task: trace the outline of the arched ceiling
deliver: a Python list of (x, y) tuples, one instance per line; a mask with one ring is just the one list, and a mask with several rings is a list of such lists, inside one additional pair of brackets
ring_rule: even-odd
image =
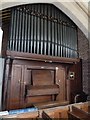
[(42, 0), (6, 0), (8, 1), (4, 0), (0, 0), (0, 10), (14, 6), (19, 5), (25, 4), (36, 3), (51, 3), (53, 4), (61, 10), (68, 16), (70, 17), (73, 22), (74, 20), (74, 22), (81, 30), (85, 35), (88, 39), (89, 28), (88, 30), (89, 26), (88, 22), (90, 15), (88, 7), (89, 5), (89, 0), (44, 0), (46, 1)]

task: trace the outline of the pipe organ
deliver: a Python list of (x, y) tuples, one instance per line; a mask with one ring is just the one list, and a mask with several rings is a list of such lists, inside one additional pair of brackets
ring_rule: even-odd
[(70, 58), (74, 58), (78, 57), (77, 44), (77, 28), (75, 24), (63, 13), (59, 9), (52, 5), (46, 4), (36, 4), (32, 5), (26, 5), (21, 7), (12, 8), (11, 15), (10, 31), (8, 45), (8, 50), (23, 52), (46, 55), (55, 56), (66, 57)]
[(77, 38), (78, 40), (77, 33), (77, 26), (61, 11), (53, 5), (51, 4), (31, 4), (29, 5), (25, 5), (13, 7), (2, 11), (2, 23), (3, 35), (2, 54), (4, 58), (5, 56), (5, 62), (3, 82), (3, 94), (2, 99), (3, 103), (3, 110), (7, 110), (31, 107), (37, 104), (45, 103), (47, 104), (51, 102), (55, 105), (54, 102), (61, 102), (66, 103), (68, 100), (69, 104), (74, 102), (74, 98), (77, 93), (77, 92), (82, 91), (81, 68), (81, 62), (80, 58), (79, 60)]

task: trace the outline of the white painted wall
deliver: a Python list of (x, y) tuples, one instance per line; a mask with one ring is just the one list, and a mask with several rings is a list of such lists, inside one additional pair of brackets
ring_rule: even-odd
[(3, 76), (4, 64), (4, 58), (0, 58), (0, 109), (1, 111), (2, 103), (1, 104), (2, 97), (2, 84)]
[(3, 32), (0, 26), (0, 109), (1, 111), (2, 104), (1, 106), (2, 102), (1, 104), (2, 94), (2, 85), (3, 75), (4, 63), (4, 58), (1, 57), (2, 55), (1, 56), (2, 44), (2, 40)]
[(0, 26), (0, 56), (1, 56), (2, 44), (2, 40), (3, 32)]

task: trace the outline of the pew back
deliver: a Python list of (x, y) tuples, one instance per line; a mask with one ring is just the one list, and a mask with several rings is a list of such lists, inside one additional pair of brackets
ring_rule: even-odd
[[(81, 109), (75, 106), (72, 106), (72, 111), (69, 111), (68, 114), (69, 119), (82, 120), (90, 120), (90, 114), (89, 113), (83, 110), (83, 108), (86, 110), (86, 108), (83, 107), (82, 109)], [(85, 107), (86, 107), (86, 106), (85, 105)]]
[(60, 106), (62, 107), (57, 107), (53, 109), (45, 110), (44, 111), (43, 113), (42, 111), (42, 118), (47, 118), (47, 116), (52, 119), (55, 118), (59, 119), (60, 118), (68, 118), (68, 114), (69, 108), (68, 106)]
[(18, 120), (23, 118), (25, 119), (29, 118), (32, 119), (36, 119), (38, 116), (38, 111), (34, 111), (36, 112), (30, 112), (18, 114), (8, 115), (3, 116), (0, 118), (6, 119), (4, 120), (12, 118), (13, 120), (13, 118), (17, 120), (18, 118)]

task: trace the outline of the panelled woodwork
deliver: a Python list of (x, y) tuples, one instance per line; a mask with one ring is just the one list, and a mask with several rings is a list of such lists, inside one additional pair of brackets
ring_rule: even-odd
[(23, 93), (22, 95), (23, 90), (22, 92), (23, 88), (23, 83), (22, 85), (23, 79), (23, 70), (24, 70), (23, 66), (19, 65), (12, 65), (14, 64), (10, 62), (9, 64), (7, 60), (6, 73), (4, 80), (5, 80), (4, 83), (4, 96), (3, 101), (4, 105), (3, 103), (3, 109), (6, 105), (7, 109), (10, 109), (10, 105), (12, 109), (16, 108), (16, 109), (21, 108), (20, 106), (24, 105), (19, 101), (23, 101), (22, 100), (23, 95), (22, 97)]
[(10, 100), (9, 107), (10, 105), (12, 109), (15, 108), (21, 108), (19, 107), (23, 104), (19, 101), (22, 101), (22, 96), (23, 98), (22, 94), (23, 90), (22, 92), (23, 88), (23, 66), (19, 65), (13, 65), (12, 67), (11, 80), (10, 85), (11, 83), (10, 88), (10, 92), (11, 90), (10, 95)]
[(65, 93), (66, 86), (65, 85), (66, 81), (66, 77), (65, 68), (64, 67), (60, 67), (58, 68), (57, 66), (56, 70), (56, 74), (57, 78), (56, 76), (57, 80), (57, 83), (60, 87), (60, 92), (57, 99), (58, 100), (63, 101), (68, 99), (64, 98), (66, 97), (66, 91)]
[[(23, 59), (16, 57), (16, 58), (8, 56), (8, 57), (6, 60), (5, 76), (4, 81), (4, 85), (3, 104), (3, 109), (17, 109), (22, 108), (29, 107), (37, 103), (47, 102), (54, 101), (58, 101), (62, 102), (65, 101), (74, 102), (74, 95), (72, 96), (76, 91), (79, 92), (83, 89), (79, 86), (82, 86), (81, 79), (81, 75), (77, 73), (77, 68), (79, 73), (81, 72), (79, 68), (79, 64), (81, 64), (79, 61), (75, 63), (70, 63), (49, 62), (37, 60)], [(75, 72), (75, 79), (73, 80), (68, 79), (68, 75), (69, 71)], [(70, 83), (69, 86), (67, 86), (67, 81), (71, 82)], [(68, 62), (68, 60), (66, 58), (65, 62), (67, 61)], [(69, 89), (71, 91), (68, 91), (68, 87)], [(53, 61), (53, 59), (51, 60)], [(77, 86), (79, 87), (76, 87)], [(29, 89), (26, 89), (27, 88)]]
[[(34, 103), (35, 101), (35, 103), (39, 102), (50, 101), (52, 100), (52, 96), (49, 93), (48, 88), (46, 89), (48, 92), (44, 94), (44, 88), (42, 92), (41, 91), (42, 96), (37, 96), (39, 93), (36, 91), (35, 93), (36, 95), (26, 98), (25, 97), (25, 85), (27, 84), (31, 84), (33, 87), (34, 85), (36, 90), (36, 86), (46, 86), (46, 87), (50, 85), (50, 86), (54, 84), (55, 83), (54, 79), (55, 81), (56, 74), (54, 78), (53, 70), (54, 70), (56, 65), (52, 65), (52, 64), (50, 65), (53, 69), (50, 68), (50, 71), (48, 66), (46, 67), (47, 63), (42, 64), (44, 65), (47, 69), (48, 67), (48, 69), (45, 70), (45, 68), (41, 68), (42, 66), (41, 64), (41, 67), (37, 65), (40, 64), (41, 63), (36, 62), (36, 67), (43, 70), (39, 70), (39, 72), (37, 69), (33, 71), (31, 66), (34, 66), (35, 68), (34, 64), (35, 62), (31, 62), (31, 64), (29, 60), (29, 65), (27, 64), (27, 60), (25, 65), (25, 61), (24, 61), (18, 60), (19, 61), (21, 62), (21, 64), (15, 63), (16, 62), (18, 61), (16, 60), (15, 61), (14, 63), (14, 61), (13, 59), (13, 62), (11, 76), (10, 82), (9, 85), (10, 83), (9, 87), (10, 85), (9, 92), (9, 96), (7, 100), (7, 108), (10, 109), (15, 109), (25, 107), (31, 106), (33, 102)], [(32, 71), (32, 79), (30, 73), (31, 75), (30, 66)], [(53, 89), (53, 93), (54, 92), (54, 88), (52, 88), (51, 93)], [(31, 83), (31, 79), (33, 80)], [(29, 68), (29, 72), (28, 70)], [(49, 88), (50, 90), (50, 87)], [(24, 103), (24, 106), (23, 105)]]
[(73, 103), (75, 95), (78, 94), (80, 94), (82, 91), (82, 71), (81, 60), (79, 64), (78, 62), (74, 64), (74, 65), (70, 67), (69, 71), (71, 71), (75, 73), (75, 78), (70, 80), (68, 85), (70, 86), (69, 89), (70, 95), (70, 99), (71, 103)]
[[(50, 85), (53, 85), (54, 83), (54, 71), (52, 70), (45, 70), (41, 69), (43, 70), (33, 70), (32, 73), (33, 86), (38, 85), (48, 85), (46, 84)], [(42, 68), (43, 68), (43, 67), (42, 66)], [(43, 80), (42, 81), (42, 79), (43, 79)], [(44, 81), (46, 82), (43, 82)]]

